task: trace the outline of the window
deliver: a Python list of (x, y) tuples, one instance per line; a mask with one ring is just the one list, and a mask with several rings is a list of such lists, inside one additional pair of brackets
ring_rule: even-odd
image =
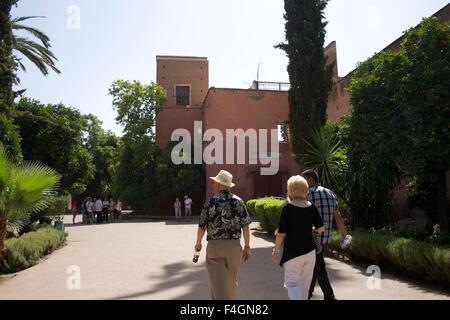
[(285, 143), (289, 142), (289, 128), (287, 124), (286, 123), (284, 124), (278, 125), (278, 141), (281, 143)]
[(176, 105), (185, 106), (191, 105), (190, 104), (190, 86), (176, 86)]

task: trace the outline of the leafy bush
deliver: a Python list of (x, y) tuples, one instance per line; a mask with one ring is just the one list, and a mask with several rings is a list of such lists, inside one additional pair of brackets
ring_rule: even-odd
[[(450, 287), (450, 247), (440, 246), (430, 243), (371, 232), (352, 232), (353, 241), (349, 251), (349, 258), (379, 265), (381, 269), (393, 269), (411, 277)], [(332, 240), (331, 248), (339, 251), (340, 237), (339, 232), (334, 232), (332, 236)]]
[(6, 240), (6, 249), (3, 262), (0, 266), (0, 270), (7, 273), (14, 273), (28, 268), (38, 263), (42, 257), (49, 254), (60, 247), (65, 241), (67, 237), (67, 233), (61, 232), (49, 226), (39, 228), (36, 232), (28, 233), (18, 238), (14, 238)]
[(263, 198), (255, 200), (250, 200), (247, 202), (247, 206), (250, 212), (255, 215), (257, 219), (260, 223), (261, 228), (268, 232), (270, 234), (274, 234), (279, 225), (279, 221), (282, 209), (286, 205), (287, 201), (277, 198)]

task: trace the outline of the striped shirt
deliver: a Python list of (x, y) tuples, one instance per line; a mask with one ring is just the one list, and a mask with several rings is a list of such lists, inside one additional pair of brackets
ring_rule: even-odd
[(307, 200), (313, 203), (317, 208), (321, 216), (324, 223), (325, 228), (325, 232), (321, 234), (321, 241), (323, 245), (328, 245), (331, 241), (331, 235), (334, 212), (339, 209), (336, 195), (330, 190), (321, 186), (316, 186), (311, 188)]

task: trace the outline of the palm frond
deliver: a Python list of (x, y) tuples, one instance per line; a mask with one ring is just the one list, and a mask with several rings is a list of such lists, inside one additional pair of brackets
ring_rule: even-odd
[[(50, 39), (45, 33), (35, 28), (24, 25), (19, 22), (35, 18), (41, 18), (37, 16), (29, 16), (12, 19), (11, 26), (13, 30), (20, 30), (28, 32), (38, 39), (42, 44), (30, 40), (25, 38), (14, 35), (13, 40), (13, 49), (18, 52), (19, 52), (34, 64), (39, 69), (42, 74), (47, 75), (49, 74), (49, 68), (53, 70), (55, 73), (59, 74), (62, 72), (54, 65), (57, 59), (53, 53), (49, 50), (50, 46)], [(18, 57), (14, 56), (14, 59), (22, 70), (26, 71), (25, 67)]]
[(46, 48), (52, 47), (50, 45), (50, 39), (46, 34), (39, 30), (32, 27), (29, 27), (21, 24), (13, 23), (12, 25), (12, 29), (15, 30), (21, 30), (26, 31), (30, 33), (41, 41)]

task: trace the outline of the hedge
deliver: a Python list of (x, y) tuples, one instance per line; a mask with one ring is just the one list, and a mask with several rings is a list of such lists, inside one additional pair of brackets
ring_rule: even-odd
[[(423, 280), (450, 288), (450, 248), (430, 243), (408, 239), (400, 237), (367, 232), (350, 232), (353, 238), (351, 247), (347, 250), (350, 259), (362, 261), (378, 265), (382, 269), (392, 269), (414, 278)], [(335, 231), (332, 235), (332, 243), (330, 247), (335, 250), (339, 251), (340, 237), (339, 233)]]
[(260, 198), (262, 199), (250, 200), (247, 203), (247, 207), (250, 212), (251, 213), (256, 216), (257, 219), (260, 223), (261, 228), (265, 230), (270, 234), (274, 234), (278, 226), (282, 208), (287, 204), (288, 201), (277, 198)]
[(38, 263), (43, 256), (47, 255), (62, 246), (67, 237), (67, 233), (61, 232), (50, 226), (45, 226), (34, 232), (27, 233), (18, 238), (6, 239), (6, 249), (3, 261), (0, 267), (1, 271), (8, 273), (14, 273), (28, 268)]

